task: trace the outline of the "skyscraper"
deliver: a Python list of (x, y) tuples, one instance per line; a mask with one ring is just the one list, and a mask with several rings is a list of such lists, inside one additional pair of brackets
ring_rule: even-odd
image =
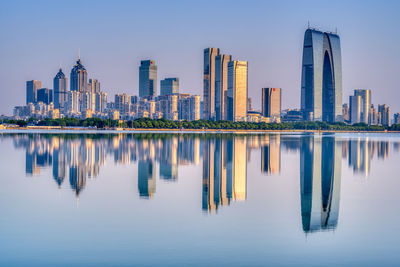
[(219, 53), (219, 48), (204, 48), (204, 53), (203, 86), (203, 119), (209, 120), (210, 119), (215, 119), (215, 58)]
[(341, 56), (340, 39), (338, 35), (333, 33), (323, 32), (310, 28), (305, 31), (303, 51), (302, 73), (301, 92), (301, 107), (303, 114), (305, 120), (318, 121), (334, 122), (342, 120), (342, 77)]
[(280, 120), (281, 114), (281, 88), (262, 88), (262, 116), (271, 118), (271, 121), (276, 121)]
[(61, 67), (53, 80), (54, 94), (54, 107), (59, 109), (63, 109), (68, 99), (67, 92), (67, 79), (62, 71)]
[(83, 93), (87, 91), (88, 84), (87, 73), (86, 69), (84, 67), (81, 62), (80, 57), (74, 66), (71, 71), (70, 78), (70, 90), (73, 91), (77, 91), (81, 93)]
[(161, 80), (160, 85), (161, 83), (160, 95), (178, 94), (179, 92), (179, 78), (166, 78), (163, 80)]
[(227, 120), (227, 101), (228, 79), (228, 63), (232, 60), (232, 56), (223, 54), (224, 55), (217, 55), (215, 58), (215, 116), (216, 120)]
[(381, 105), (378, 105), (379, 123), (379, 124), (387, 126), (390, 126), (391, 122), (390, 121), (390, 108), (385, 104)]
[(36, 80), (26, 81), (26, 104), (32, 103), (36, 103), (37, 101), (37, 90), (41, 88), (42, 84), (41, 81)]
[(154, 60), (142, 60), (139, 69), (139, 97), (143, 98), (144, 97), (155, 97), (157, 94), (157, 67)]
[(100, 91), (100, 82), (96, 79), (89, 79), (88, 90), (89, 92), (93, 94), (101, 92)]
[(371, 90), (367, 89), (358, 89), (354, 90), (354, 95), (357, 96), (361, 96), (361, 107), (360, 122), (367, 124), (368, 124), (369, 120), (369, 112), (371, 104)]
[(247, 117), (247, 102), (248, 88), (247, 90), (248, 83), (247, 79), (248, 69), (248, 65), (247, 61), (230, 61), (228, 64), (228, 97), (227, 119), (233, 121), (246, 121)]
[(361, 115), (362, 101), (362, 97), (359, 95), (349, 96), (350, 110), (350, 121), (352, 124), (361, 122)]
[(38, 90), (37, 91), (37, 102), (42, 102), (48, 105), (52, 102), (53, 102), (53, 90), (46, 88), (42, 88)]

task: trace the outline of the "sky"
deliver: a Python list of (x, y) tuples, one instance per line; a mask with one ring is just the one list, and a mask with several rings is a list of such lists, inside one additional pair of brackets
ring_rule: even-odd
[(261, 107), (261, 87), (282, 87), (282, 108), (299, 108), (303, 37), (308, 24), (324, 31), (337, 31), (341, 39), (343, 80), (343, 103), (347, 103), (349, 96), (354, 89), (372, 89), (372, 104), (389, 104), (392, 114), (400, 111), (400, 84), (398, 80), (400, 73), (400, 15), (400, 1), (237, 1), (174, 1), (117, 1), (15, 1), (1, 0), (0, 5), (0, 114), (11, 115), (14, 106), (25, 104), (26, 80), (42, 80), (43, 87), (52, 88), (54, 78), (60, 66), (68, 77), (80, 50), (81, 60), (88, 72), (88, 76), (99, 80), (103, 91), (109, 94), (109, 100), (113, 100), (116, 93), (138, 94), (138, 70), (141, 59), (154, 59), (158, 67), (158, 80), (168, 77), (180, 77), (180, 92), (203, 95), (203, 49), (207, 47), (219, 47), (222, 53), (231, 54), (235, 60), (248, 60), (249, 95), (252, 99), (253, 108)]

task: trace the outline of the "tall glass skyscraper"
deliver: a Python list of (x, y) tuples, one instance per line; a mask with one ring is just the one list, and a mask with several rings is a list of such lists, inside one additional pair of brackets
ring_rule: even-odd
[(360, 122), (367, 124), (369, 123), (369, 115), (371, 104), (371, 90), (367, 89), (355, 89), (354, 91), (354, 95), (357, 96), (361, 96), (361, 102), (362, 100), (361, 107), (361, 111)]
[(41, 81), (35, 80), (31, 80), (33, 81), (27, 81), (26, 84), (26, 104), (32, 103), (36, 103), (37, 101), (37, 90), (41, 88), (42, 84)]
[(80, 57), (74, 66), (71, 71), (70, 78), (70, 90), (73, 91), (77, 91), (83, 93), (87, 91), (88, 83), (87, 71), (86, 70), (82, 64), (80, 59)]
[(166, 78), (160, 82), (161, 86), (160, 91), (160, 95), (164, 95), (177, 94), (179, 93), (179, 78)]
[(276, 121), (280, 120), (281, 114), (281, 88), (262, 88), (262, 115), (265, 117), (270, 117), (272, 121)]
[(232, 56), (223, 54), (224, 55), (217, 55), (215, 58), (215, 116), (216, 120), (227, 120), (227, 106), (228, 72), (228, 63), (232, 60)]
[(139, 69), (139, 97), (143, 98), (144, 97), (155, 97), (157, 94), (157, 67), (154, 60), (142, 60)]
[(305, 31), (303, 51), (302, 73), (301, 92), (301, 107), (303, 114), (305, 120), (333, 122), (342, 121), (342, 77), (341, 56), (340, 39), (338, 35), (333, 33), (323, 32), (310, 28)]
[(67, 92), (67, 79), (62, 71), (61, 67), (53, 80), (54, 96), (54, 108), (63, 109), (68, 99)]
[(230, 61), (228, 64), (228, 107), (227, 111), (228, 117), (227, 119), (233, 121), (246, 121), (247, 119), (248, 79), (248, 65), (247, 61)]
[(210, 119), (215, 119), (215, 58), (219, 53), (219, 48), (204, 48), (204, 53), (203, 86), (203, 119), (209, 120)]

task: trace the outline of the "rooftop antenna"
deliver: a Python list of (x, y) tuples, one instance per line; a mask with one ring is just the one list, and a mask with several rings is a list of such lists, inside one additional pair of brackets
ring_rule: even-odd
[(335, 34), (337, 34), (337, 26), (335, 29)]
[(78, 58), (80, 61), (80, 48), (78, 48)]
[(308, 20), (308, 29), (310, 29), (310, 22)]

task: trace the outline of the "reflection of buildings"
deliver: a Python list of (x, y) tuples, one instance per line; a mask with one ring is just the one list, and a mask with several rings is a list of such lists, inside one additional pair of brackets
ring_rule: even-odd
[(369, 139), (362, 139), (358, 138), (358, 139), (349, 141), (349, 158), (348, 160), (349, 166), (352, 166), (355, 173), (362, 173), (366, 175), (369, 173), (370, 169), (370, 152), (369, 154), (370, 148), (368, 140)]
[(335, 141), (334, 137), (323, 137), (319, 140), (311, 136), (302, 138), (302, 145), (300, 153), (300, 175), (301, 197), (301, 208), (303, 231), (310, 232), (328, 229), (335, 229), (337, 225), (339, 209), (341, 174), (341, 143)]
[(281, 164), (280, 163), (281, 154), (280, 139), (280, 135), (266, 135), (265, 138), (265, 143), (263, 147), (261, 149), (261, 171), (268, 174), (276, 174), (280, 173)]
[[(368, 137), (360, 138), (352, 139), (343, 142), (342, 151), (342, 155), (344, 158), (348, 158), (348, 165), (353, 168), (354, 173), (359, 173), (364, 175), (368, 175), (370, 171), (371, 165), (371, 160), (376, 156), (380, 159), (384, 159), (388, 157), (390, 150), (390, 142), (386, 141), (376, 141), (368, 139)], [(395, 148), (398, 143), (394, 143), (393, 145)]]
[(150, 198), (155, 193), (156, 187), (156, 167), (154, 163), (150, 160), (144, 160), (146, 161), (139, 160), (138, 163), (138, 186), (139, 194), (141, 197), (145, 197)]
[(232, 199), (237, 201), (246, 199), (247, 167), (247, 140), (243, 137), (234, 137), (231, 139), (225, 139), (218, 137), (214, 139), (204, 140), (203, 149), (203, 189), (202, 194), (203, 210), (214, 211), (212, 210), (217, 210), (220, 205), (229, 205)]
[(173, 138), (165, 140), (165, 141), (162, 146), (161, 151), (162, 158), (160, 160), (160, 178), (162, 178), (166, 180), (177, 180), (178, 176), (178, 139), (177, 137), (173, 137)]
[[(247, 164), (250, 160), (252, 151), (261, 148), (261, 171), (270, 174), (279, 174), (281, 167), (281, 150), (292, 153), (300, 153), (302, 161), (302, 174), (313, 172), (313, 177), (303, 175), (302, 180), (311, 179), (317, 183), (319, 179), (322, 187), (322, 178), (316, 178), (315, 172), (322, 177), (322, 171), (318, 171), (327, 155), (329, 148), (326, 137), (314, 140), (313, 136), (303, 137), (296, 137), (276, 134), (260, 135), (227, 135), (223, 134), (211, 135), (169, 134), (98, 134), (94, 135), (58, 134), (1, 134), (0, 139), (12, 137), (15, 148), (24, 148), (26, 157), (25, 170), (27, 176), (39, 176), (43, 170), (48, 169), (52, 172), (53, 178), (58, 187), (65, 186), (70, 186), (78, 196), (85, 187), (87, 178), (95, 179), (99, 174), (100, 168), (106, 163), (106, 158), (111, 157), (115, 164), (138, 164), (137, 178), (139, 195), (143, 197), (151, 197), (156, 192), (156, 179), (161, 179), (165, 181), (178, 181), (178, 166), (198, 165), (203, 156), (203, 209), (208, 211), (215, 210), (221, 205), (229, 205), (232, 200), (238, 201), (246, 199), (246, 190)], [(368, 174), (373, 156), (383, 160), (388, 157), (390, 152), (396, 152), (400, 150), (399, 142), (376, 141), (369, 137), (361, 138), (340, 141), (334, 148), (335, 158), (338, 153), (345, 158), (354, 172)], [(313, 166), (304, 165), (304, 161), (307, 156), (312, 159)], [(328, 169), (333, 166), (323, 167), (323, 171)], [(159, 172), (155, 171), (158, 164)]]

